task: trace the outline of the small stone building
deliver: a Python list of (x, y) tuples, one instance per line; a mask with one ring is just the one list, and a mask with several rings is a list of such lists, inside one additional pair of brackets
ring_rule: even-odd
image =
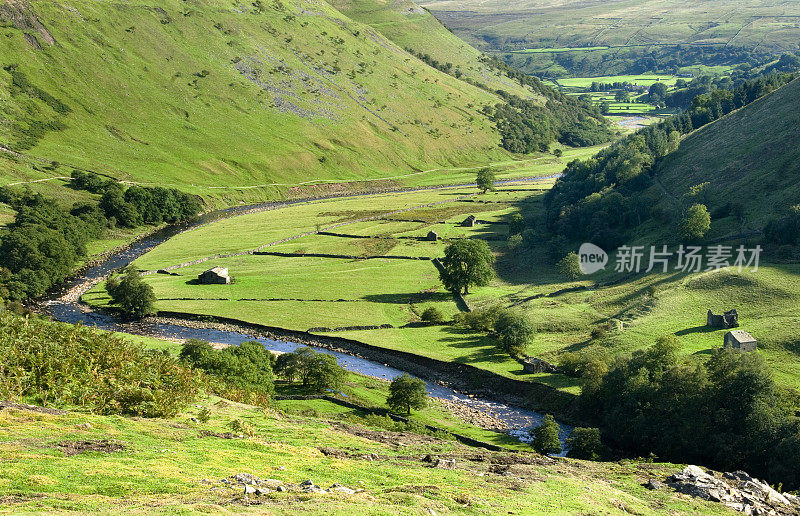
[(462, 227), (473, 227), (477, 224), (477, 220), (475, 216), (473, 215), (469, 215), (461, 224)]
[(198, 275), (198, 279), (201, 284), (230, 284), (231, 280), (227, 268), (219, 267), (214, 267)]
[(730, 348), (737, 349), (744, 352), (748, 352), (755, 351), (757, 347), (757, 341), (749, 332), (742, 330), (734, 330), (726, 333), (724, 337), (724, 348)]
[(721, 328), (726, 328), (726, 329), (739, 327), (737, 310), (733, 309), (734, 310), (727, 311), (720, 315), (715, 314), (709, 309), (707, 313), (707, 326)]
[(434, 241), (434, 242), (438, 240), (438, 235), (437, 233), (433, 231), (429, 231), (425, 238), (425, 240), (430, 241)]

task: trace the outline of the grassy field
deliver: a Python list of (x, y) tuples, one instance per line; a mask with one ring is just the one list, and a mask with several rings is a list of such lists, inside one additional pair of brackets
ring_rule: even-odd
[(514, 66), (529, 74), (551, 77), (636, 73), (647, 71), (696, 74), (740, 65), (753, 58), (764, 60), (784, 53), (797, 51), (797, 43), (800, 33), (797, 22), (800, 16), (800, 6), (794, 3), (776, 3), (764, 0), (665, 3), (655, 0), (623, 0), (610, 3), (599, 0), (526, 0), (511, 3), (498, 0), (425, 0), (420, 2), (458, 35), (481, 50), (497, 54)]
[[(363, 259), (303, 256), (309, 253), (366, 256), (395, 255), (430, 258), (441, 255), (448, 239), (468, 236), (487, 239), (498, 256), (498, 276), (490, 286), (474, 288), (467, 300), (474, 308), (497, 303), (527, 312), (539, 330), (528, 353), (557, 363), (563, 353), (598, 344), (619, 354), (649, 346), (659, 335), (677, 334), (686, 356), (701, 357), (722, 344), (722, 331), (705, 331), (705, 310), (739, 309), (744, 329), (752, 331), (782, 384), (799, 387), (796, 334), (800, 329), (800, 320), (792, 309), (799, 303), (796, 266), (764, 264), (756, 274), (731, 270), (688, 275), (650, 275), (612, 287), (548, 296), (563, 289), (618, 278), (612, 271), (571, 283), (557, 273), (545, 245), (534, 243), (529, 250), (511, 250), (506, 243), (508, 217), (521, 212), (533, 228), (542, 214), (541, 195), (550, 180), (538, 183), (501, 186), (496, 192), (475, 196), (475, 189), (464, 187), (315, 202), (225, 220), (175, 237), (135, 262), (141, 270), (153, 270), (200, 258), (252, 250), (270, 244), (262, 251), (288, 253), (289, 257), (251, 254), (214, 259), (177, 269), (178, 276), (155, 274), (145, 277), (158, 294), (158, 309), (220, 316), (303, 331), (313, 328), (340, 329), (330, 334), (443, 360), (469, 363), (511, 378), (534, 380), (577, 394), (577, 380), (559, 374), (524, 375), (519, 364), (497, 350), (491, 337), (450, 326), (408, 327), (427, 307), (434, 306), (450, 317), (458, 311), (455, 302), (440, 284), (436, 270), (428, 260)], [(213, 265), (227, 266), (236, 280), (232, 285), (194, 285), (194, 277)], [(592, 330), (612, 318), (623, 320), (626, 329), (592, 340)], [(109, 300), (101, 284), (83, 297), (90, 304), (105, 305)], [(460, 227), (459, 222), (470, 213), (487, 222), (471, 228)], [(730, 228), (721, 220), (712, 227), (712, 236), (726, 234)], [(353, 326), (392, 324), (393, 328), (374, 330), (347, 329)], [(441, 238), (435, 242), (418, 241), (432, 229)], [(336, 232), (345, 236), (317, 235), (319, 230)]]
[[(488, 472), (490, 462), (504, 457), (443, 441), (407, 433), (373, 432), (339, 423), (333, 413), (330, 420), (260, 410), (210, 396), (174, 420), (130, 418), (71, 412), (55, 415), (10, 409), (0, 410), (0, 449), (5, 460), (0, 463), (0, 514), (21, 514), (51, 512), (104, 512), (184, 514), (227, 512), (247, 514), (387, 514), (435, 512), (441, 514), (558, 513), (588, 512), (654, 514), (729, 514), (718, 504), (685, 498), (664, 490), (650, 491), (639, 485), (651, 477), (663, 478), (679, 468), (671, 464), (597, 463), (531, 457), (531, 465), (513, 464), (513, 476)], [(241, 484), (229, 487), (219, 481), (239, 473), (248, 473), (289, 486), (287, 492), (272, 491), (265, 496), (244, 498)], [(362, 491), (351, 495), (302, 493), (297, 486), (306, 478), (325, 488), (337, 483)], [(433, 468), (419, 459), (427, 454), (456, 458), (456, 470)], [(237, 420), (248, 430), (243, 438), (219, 438)], [(196, 416), (202, 406), (210, 409), (209, 423), (193, 423), (187, 418)], [(82, 451), (82, 447), (101, 446), (104, 440), (120, 448), (116, 451)]]
[(608, 76), (594, 77), (572, 78), (566, 78), (558, 79), (557, 83), (562, 86), (569, 88), (589, 88), (594, 81), (601, 84), (622, 83), (627, 82), (636, 85), (648, 87), (657, 82), (665, 83), (668, 87), (673, 87), (678, 77), (670, 75), (645, 74), (643, 75), (630, 75)]

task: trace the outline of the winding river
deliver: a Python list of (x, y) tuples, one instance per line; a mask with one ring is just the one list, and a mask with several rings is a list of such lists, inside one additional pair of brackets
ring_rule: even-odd
[[(79, 323), (105, 330), (140, 334), (172, 339), (186, 339), (193, 338), (221, 344), (237, 345), (247, 341), (256, 340), (272, 351), (290, 352), (304, 345), (289, 341), (264, 338), (237, 331), (194, 327), (158, 322), (137, 324), (134, 328), (108, 313), (92, 310), (87, 306), (80, 303), (80, 296), (116, 269), (123, 267), (179, 233), (223, 219), (261, 210), (279, 209), (294, 203), (290, 201), (232, 208), (207, 213), (188, 223), (165, 227), (134, 243), (126, 249), (114, 253), (101, 263), (87, 268), (77, 277), (65, 283), (58, 292), (52, 293), (43, 304), (46, 312), (55, 320), (72, 324)], [(427, 390), (430, 396), (459, 403), (504, 421), (509, 428), (508, 433), (526, 443), (530, 440), (529, 431), (540, 424), (543, 414), (464, 394), (434, 383), (426, 382)], [(319, 351), (335, 356), (340, 365), (349, 371), (380, 378), (391, 379), (405, 372), (381, 363), (322, 348), (315, 348)], [(560, 432), (562, 444), (573, 428), (561, 423)]]

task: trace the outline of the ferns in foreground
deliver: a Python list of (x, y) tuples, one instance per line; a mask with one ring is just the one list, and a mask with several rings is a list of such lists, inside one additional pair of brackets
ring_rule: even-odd
[(77, 325), (53, 323), (34, 318), (23, 318), (4, 312), (0, 317), (0, 398), (53, 406), (78, 406), (100, 414), (126, 414), (147, 417), (173, 417), (195, 400), (200, 391), (201, 381), (199, 376), (173, 358), (159, 351), (147, 350), (116, 335), (104, 333)]

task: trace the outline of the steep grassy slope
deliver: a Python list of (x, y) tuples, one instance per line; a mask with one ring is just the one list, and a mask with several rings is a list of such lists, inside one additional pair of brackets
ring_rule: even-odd
[(451, 65), (450, 73), (486, 86), (491, 90), (501, 89), (523, 97), (531, 97), (533, 92), (484, 63), (480, 52), (445, 28), (433, 15), (410, 0), (332, 0), (331, 4), (350, 18), (369, 25), (402, 48), (410, 50), (416, 55), (427, 55), (444, 66)]
[(796, 80), (772, 94), (699, 130), (685, 138), (677, 151), (666, 157), (656, 172), (656, 176), (670, 195), (681, 198), (692, 186), (708, 183), (706, 196), (712, 208), (729, 202), (740, 203), (744, 206), (747, 219), (757, 227), (762, 227), (765, 219), (780, 213), (800, 200), (800, 186), (797, 181), (800, 171), (800, 148), (797, 144), (800, 133), (800, 104), (796, 101), (800, 94), (800, 81)]
[(69, 175), (69, 167), (42, 168), (49, 161), (90, 169), (124, 180), (180, 186), (203, 195), (246, 197), (248, 191), (220, 188), (267, 185), (266, 195), (275, 195), (299, 183), (329, 179), (379, 178), (396, 173), (507, 156), (497, 148), (499, 139), (490, 122), (479, 112), (483, 105), (497, 103), (496, 97), (424, 64), (369, 27), (349, 19), (322, 1), (255, 2), (242, 7), (214, 0), (112, 3), (75, 0), (56, 4), (16, 2), (0, 7), (0, 63), (4, 67), (0, 72), (0, 144), (46, 161), (9, 162), (6, 152), (0, 170), (6, 183)]

